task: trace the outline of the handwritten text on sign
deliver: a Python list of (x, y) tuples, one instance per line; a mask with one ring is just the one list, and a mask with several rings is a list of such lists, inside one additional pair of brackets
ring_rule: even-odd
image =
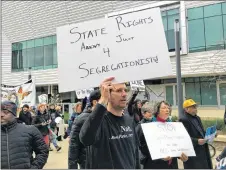
[[(115, 82), (123, 82), (167, 76), (172, 74), (170, 59), (168, 55), (168, 50), (161, 16), (160, 9), (156, 8), (115, 17), (95, 20), (85, 22), (61, 27), (57, 28), (57, 37), (59, 80), (59, 91), (63, 92), (99, 86), (100, 82), (107, 77), (115, 76)], [(69, 74), (73, 74), (73, 79), (69, 76), (65, 76)]]
[(181, 122), (174, 122), (166, 123), (154, 122), (152, 123), (146, 123), (141, 125), (143, 130), (148, 147), (150, 153), (153, 160), (165, 158), (169, 156), (172, 157), (180, 157), (183, 151), (187, 156), (196, 156), (195, 153), (191, 139), (185, 128)]
[(137, 90), (138, 87), (139, 91), (145, 91), (145, 86), (143, 80), (139, 80), (137, 81), (132, 81), (130, 82), (131, 90), (134, 90), (132, 91)]

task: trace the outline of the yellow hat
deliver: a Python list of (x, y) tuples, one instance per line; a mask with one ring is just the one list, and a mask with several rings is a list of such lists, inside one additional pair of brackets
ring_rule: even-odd
[(183, 108), (185, 108), (195, 105), (197, 105), (194, 100), (190, 99), (186, 99), (188, 100), (185, 100), (183, 104)]

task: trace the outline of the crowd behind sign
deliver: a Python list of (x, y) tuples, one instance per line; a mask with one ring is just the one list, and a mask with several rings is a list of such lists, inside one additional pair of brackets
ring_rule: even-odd
[[(97, 87), (104, 78), (114, 76), (115, 78), (115, 82), (123, 82), (148, 79), (172, 75), (172, 71), (163, 25), (159, 7), (142, 11), (136, 12), (109, 18), (99, 19), (71, 25), (67, 25), (62, 27), (57, 28), (57, 42), (59, 78), (59, 92), (64, 92), (90, 88), (91, 87)], [(73, 74), (73, 79), (69, 76), (66, 75)]]
[(192, 142), (190, 137), (185, 128), (181, 122), (171, 122), (167, 123), (153, 122), (154, 123), (149, 123), (141, 124), (144, 134), (152, 160), (160, 159), (168, 157), (168, 156), (173, 157), (180, 157), (182, 153), (184, 153), (188, 156), (196, 156)]

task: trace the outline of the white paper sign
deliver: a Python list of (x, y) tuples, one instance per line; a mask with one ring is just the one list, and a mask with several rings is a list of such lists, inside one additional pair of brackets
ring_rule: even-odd
[(86, 97), (89, 97), (92, 91), (93, 93), (94, 89), (95, 88), (89, 88), (91, 89), (86, 89), (78, 90), (76, 91), (76, 95), (78, 99), (82, 99)]
[(130, 83), (131, 89), (132, 91), (137, 90), (138, 87), (139, 89), (139, 91), (145, 91), (145, 86), (143, 80), (139, 80), (141, 81), (131, 81)]
[(153, 160), (165, 158), (169, 156), (172, 157), (180, 157), (183, 151), (187, 156), (196, 156), (191, 139), (185, 128), (181, 122), (173, 122), (165, 123), (157, 122), (153, 122), (151, 123), (147, 123), (141, 124), (144, 134), (148, 147), (150, 153)]
[[(64, 92), (82, 89), (86, 89), (92, 87), (97, 87), (105, 78), (114, 76), (117, 83), (138, 80), (148, 79), (172, 75), (172, 70), (162, 21), (160, 10), (161, 9), (157, 8), (138, 12), (131, 13), (116, 17), (100, 19), (72, 25), (69, 25), (57, 28), (57, 41), (59, 80), (59, 92)], [(66, 75), (73, 74), (73, 79), (69, 76)]]
[(38, 96), (39, 104), (47, 104), (48, 102), (48, 95), (47, 94), (43, 94)]

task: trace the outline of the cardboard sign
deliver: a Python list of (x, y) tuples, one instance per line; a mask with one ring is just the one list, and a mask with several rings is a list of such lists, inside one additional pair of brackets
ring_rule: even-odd
[(146, 142), (148, 146), (149, 151), (151, 155), (152, 160), (160, 159), (168, 157), (168, 156), (173, 157), (180, 157), (183, 151), (187, 156), (196, 156), (191, 139), (185, 128), (181, 122), (175, 122), (165, 123), (157, 122), (153, 122), (151, 123), (147, 123), (141, 124), (144, 134)]
[[(165, 36), (161, 15), (159, 8), (156, 8), (143, 11), (131, 13), (120, 16), (89, 21), (82, 23), (64, 26), (57, 28), (57, 43), (59, 80), (59, 92), (65, 92), (96, 87), (107, 77), (115, 77), (115, 83), (120, 83), (129, 81), (149, 79), (154, 78), (172, 75), (172, 69)], [(73, 78), (66, 75), (73, 74)]]
[(139, 91), (145, 91), (145, 86), (143, 80), (139, 80), (141, 81), (132, 81), (130, 82), (131, 90), (133, 91), (137, 90), (138, 87)]

